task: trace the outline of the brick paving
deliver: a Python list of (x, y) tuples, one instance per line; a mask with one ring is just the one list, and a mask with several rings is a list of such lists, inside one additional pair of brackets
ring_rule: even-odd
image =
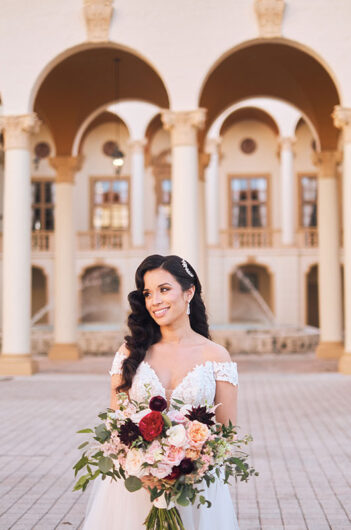
[[(351, 529), (351, 417), (350, 413), (351, 393), (351, 377), (335, 373), (335, 361), (317, 361), (312, 354), (284, 356), (270, 355), (237, 356), (240, 378), (239, 421), (242, 433), (251, 432), (255, 440), (249, 449), (252, 463), (260, 473), (260, 477), (233, 486), (232, 490), (241, 530), (298, 530)], [(73, 481), (72, 466), (78, 455), (76, 448), (82, 438), (74, 433), (77, 429), (94, 424), (96, 414), (108, 404), (109, 382), (105, 374), (112, 359), (89, 357), (77, 363), (53, 363), (44, 358), (38, 358), (41, 372), (30, 378), (0, 378), (1, 421), (0, 456), (0, 529), (28, 530), (81, 529), (88, 494), (72, 492)]]

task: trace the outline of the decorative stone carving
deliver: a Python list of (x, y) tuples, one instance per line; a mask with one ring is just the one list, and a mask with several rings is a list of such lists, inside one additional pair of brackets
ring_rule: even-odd
[(334, 126), (337, 128), (343, 129), (344, 137), (345, 142), (351, 143), (351, 108), (345, 108), (338, 105), (334, 107), (332, 115), (334, 122)]
[(222, 141), (223, 140), (219, 137), (215, 138), (209, 138), (206, 140), (205, 147), (205, 151), (211, 155), (216, 153), (220, 155), (220, 148)]
[(74, 179), (75, 174), (81, 167), (82, 161), (82, 157), (62, 156), (58, 156), (49, 159), (50, 165), (57, 171), (56, 178), (56, 184), (65, 183), (74, 184)]
[(177, 111), (165, 110), (161, 112), (161, 117), (164, 127), (171, 132), (172, 146), (182, 145), (197, 145), (197, 130), (204, 128), (206, 117), (206, 109), (200, 108), (193, 111)]
[(84, 0), (84, 14), (86, 23), (87, 35), (87, 40), (91, 42), (107, 42), (109, 39), (109, 31), (113, 10), (112, 3), (113, 5), (113, 0)]
[(33, 114), (1, 116), (0, 119), (0, 129), (4, 131), (4, 150), (13, 149), (30, 149), (29, 139), (30, 141), (30, 135), (38, 132), (39, 130), (40, 122), (36, 114), (32, 113)]
[(320, 151), (322, 152), (317, 152), (312, 155), (312, 159), (314, 164), (318, 167), (318, 178), (337, 178), (337, 166), (342, 160), (342, 153), (339, 151)]
[(260, 37), (265, 38), (282, 37), (282, 22), (285, 5), (285, 0), (255, 0), (254, 6), (259, 28)]

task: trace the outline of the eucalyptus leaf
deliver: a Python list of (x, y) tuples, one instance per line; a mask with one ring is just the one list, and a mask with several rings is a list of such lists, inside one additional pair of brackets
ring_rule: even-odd
[(102, 456), (99, 460), (98, 465), (98, 466), (101, 472), (103, 473), (107, 473), (113, 466), (113, 462), (111, 458)]
[(133, 492), (138, 490), (141, 489), (142, 485), (142, 484), (141, 480), (137, 477), (133, 476), (129, 476), (125, 481), (125, 486), (128, 491)]

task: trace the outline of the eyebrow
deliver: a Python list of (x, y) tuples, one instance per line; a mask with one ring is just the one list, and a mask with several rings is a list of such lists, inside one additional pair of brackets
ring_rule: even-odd
[[(159, 285), (158, 286), (159, 289), (161, 287), (167, 285), (171, 286), (171, 284), (167, 282), (164, 283)], [(143, 292), (148, 291), (150, 290), (148, 289), (144, 289)]]

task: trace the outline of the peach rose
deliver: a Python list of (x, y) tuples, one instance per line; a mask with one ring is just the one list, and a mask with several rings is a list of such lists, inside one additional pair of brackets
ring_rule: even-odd
[(206, 424), (201, 423), (197, 420), (193, 420), (195, 421), (191, 421), (187, 428), (187, 435), (189, 440), (191, 444), (197, 448), (201, 448), (204, 443), (208, 437), (210, 432)]
[(178, 466), (184, 457), (185, 453), (183, 448), (174, 446), (175, 445), (170, 445), (165, 456), (166, 462), (172, 465), (173, 466)]
[(189, 458), (193, 460), (197, 460), (199, 458), (200, 454), (200, 449), (190, 448), (186, 450), (185, 455), (186, 458)]

